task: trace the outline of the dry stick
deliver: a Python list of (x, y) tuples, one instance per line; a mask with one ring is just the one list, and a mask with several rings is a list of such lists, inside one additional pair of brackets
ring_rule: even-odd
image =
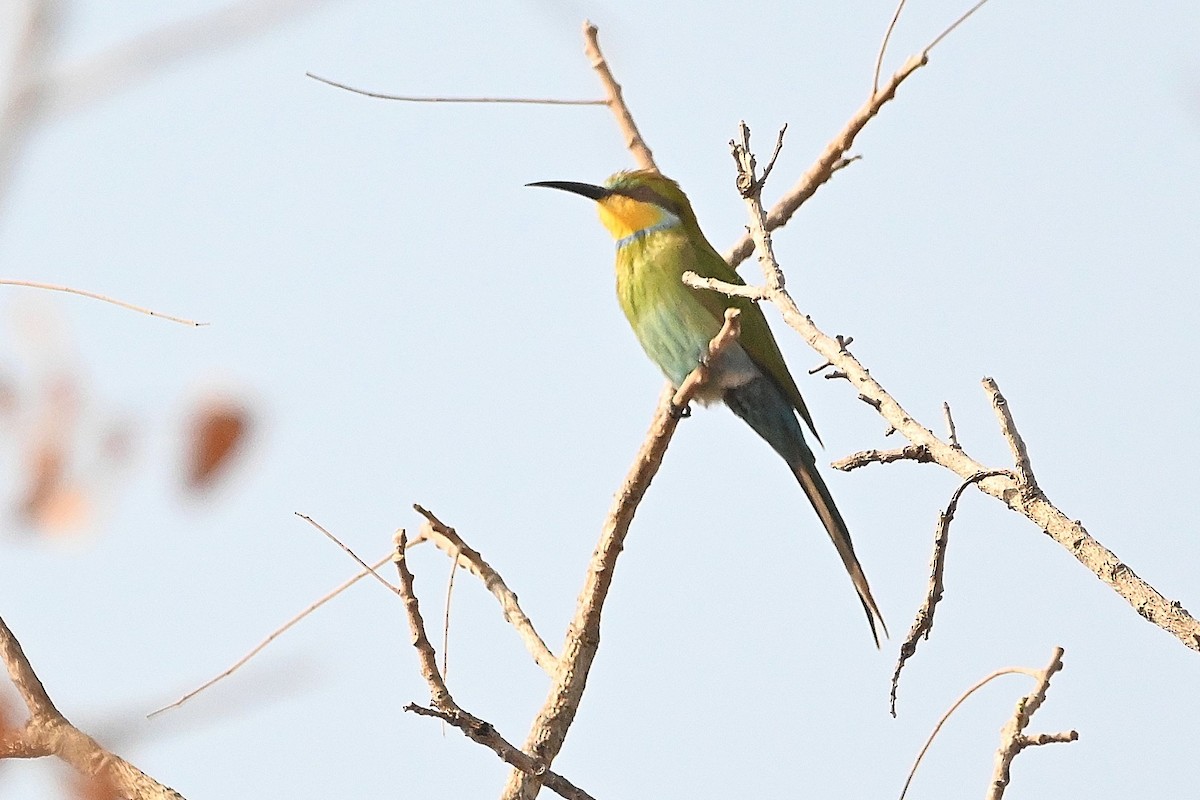
[(959, 500), (968, 487), (987, 477), (1008, 473), (1005, 471), (980, 472), (962, 483), (955, 491), (945, 511), (941, 513), (936, 527), (933, 553), (931, 557), (931, 573), (926, 598), (916, 615), (914, 622), (899, 651), (898, 660), (891, 683), (890, 700), (891, 715), (896, 718), (896, 707), (899, 677), (906, 662), (915, 652), (918, 640), (923, 636), (927, 641), (932, 631), (935, 609), (944, 592), (943, 576), (951, 522), (956, 512)]
[[(675, 393), (669, 386), (661, 395), (652, 425), (621, 488), (614, 499), (589, 566), (586, 580), (569, 627), (557, 670), (549, 694), (522, 749), (545, 764), (550, 764), (560, 751), (581, 700), (590, 668), (599, 645), (601, 612), (624, 541), (637, 508), (659, 467), (680, 418), (672, 409), (684, 408), (699, 383), (692, 375), (705, 369), (701, 366), (694, 370)], [(721, 330), (708, 346), (705, 363), (709, 363), (735, 340), (740, 328), (737, 309), (728, 309)], [(521, 772), (512, 773), (502, 795), (503, 800), (529, 800), (537, 796), (540, 780)]]
[[(898, 88), (913, 72), (927, 64), (930, 51), (955, 29), (978, 10), (988, 0), (981, 0), (934, 39), (920, 54), (910, 57), (881, 90), (876, 88), (870, 97), (829, 143), (813, 165), (786, 194), (777, 201), (766, 216), (765, 227), (768, 232), (786, 224), (801, 205), (806, 201), (836, 172), (853, 160), (845, 157), (857, 136), (870, 120), (875, 117), (886, 103), (893, 99)], [(735, 267), (749, 257), (754, 250), (753, 241), (749, 233), (744, 233), (724, 255), (726, 262)]]
[(591, 800), (591, 796), (561, 776), (548, 770), (546, 764), (530, 757), (510, 743), (489, 723), (463, 710), (454, 700), (438, 670), (436, 654), (426, 634), (423, 620), (413, 586), (414, 579), (406, 560), (407, 540), (403, 529), (396, 534), (396, 545), (393, 557), (400, 577), (398, 591), (403, 600), (413, 645), (417, 652), (421, 673), (430, 688), (432, 709), (410, 702), (404, 710), (418, 715), (435, 717), (461, 730), (468, 738), (491, 749), (506, 762), (524, 774), (535, 776), (544, 784), (563, 797), (573, 800)]
[[(1010, 509), (1025, 516), (1134, 607), (1141, 616), (1179, 639), (1187, 647), (1200, 652), (1200, 623), (1176, 601), (1170, 601), (1139, 577), (1112, 552), (1095, 540), (1079, 521), (1071, 520), (1049, 501), (1036, 485), (1023, 439), (1018, 434), (1009, 409), (993, 378), (984, 378), (983, 385), (997, 411), (1003, 435), (1010, 445), (1017, 467), (1016, 477), (997, 474), (977, 482), (981, 491), (1005, 503)], [(967, 455), (962, 448), (943, 441), (911, 416), (846, 348), (843, 343), (821, 331), (807, 315), (802, 314), (787, 291), (761, 288), (793, 329), (858, 391), (859, 397), (876, 409), (889, 425), (913, 444), (927, 449), (931, 461), (967, 479), (979, 473), (994, 471)], [(767, 239), (766, 225), (757, 224), (760, 215), (751, 213), (752, 241)], [(842, 461), (847, 469), (873, 462), (866, 454), (862, 452)], [(734, 294), (739, 293), (740, 287), (709, 281), (703, 287)], [(752, 196), (746, 202), (761, 203), (760, 197)], [(774, 267), (766, 265), (768, 280)], [(697, 286), (684, 275), (685, 284)]]
[(511, 591), (497, 571), (486, 562), (478, 551), (468, 545), (457, 533), (455, 529), (444, 524), (434, 514), (417, 503), (412, 507), (426, 520), (421, 529), (422, 536), (459, 563), (463, 563), (468, 570), (482, 581), (486, 589), (499, 601), (504, 618), (516, 631), (536, 663), (548, 674), (553, 675), (558, 666), (558, 660), (537, 633), (532, 623), (520, 607), (517, 595)]
[(643, 139), (629, 110), (624, 101), (621, 87), (617, 82), (598, 43), (598, 27), (586, 20), (583, 25), (583, 34), (585, 46), (585, 53), (598, 76), (606, 92), (607, 98), (606, 102), (616, 119), (619, 128), (625, 139), (625, 145), (631, 153), (640, 169), (658, 172), (651, 150)]
[(9, 279), (0, 279), (0, 285), (26, 287), (52, 291), (64, 292), (98, 300), (150, 316), (155, 317), (193, 327), (208, 326), (208, 322), (199, 322), (188, 319), (170, 315), (103, 295), (67, 286), (30, 281)]
[(1011, 667), (994, 671), (967, 689), (950, 707), (939, 719), (916, 757), (904, 784), (899, 800), (904, 799), (919, 766), (942, 728), (949, 718), (971, 695), (996, 678), (1010, 674), (1022, 674), (1037, 678), (1041, 675), (1039, 671), (1022, 667)]
[(934, 460), (927, 446), (910, 444), (903, 447), (889, 450), (880, 450), (874, 449), (858, 452), (844, 458), (833, 461), (830, 465), (835, 469), (848, 472), (871, 463), (879, 463), (883, 464), (906, 460), (910, 460), (920, 463), (930, 463)]
[(886, 30), (878, 53), (874, 71), (872, 87), (872, 96), (878, 93), (879, 76), (882, 70), (882, 66), (890, 39), (906, 3), (906, 0), (900, 0)]
[[(231, 675), (256, 656), (277, 638), (309, 615), (357, 582), (379, 568), (393, 558), (390, 553), (373, 564), (370, 569), (365, 569), (348, 579), (278, 627), (257, 645), (225, 670), (184, 695), (177, 700), (150, 713), (147, 717), (153, 717), (163, 712), (180, 706), (217, 683)], [(409, 541), (409, 546), (417, 544), (420, 540)]]
[(0, 618), (0, 658), (4, 661), (13, 684), (23, 698), (30, 716), (22, 729), (7, 731), (0, 738), (0, 757), (34, 758), (54, 755), (63, 760), (88, 779), (112, 787), (124, 796), (138, 800), (184, 800), (181, 795), (151, 778), (123, 759), (107, 750), (93, 739), (73, 726), (55, 706), (24, 653), (18, 641), (4, 621)]
[(1010, 781), (1010, 767), (1017, 754), (1028, 747), (1054, 743), (1064, 743), (1078, 740), (1079, 734), (1074, 730), (1051, 734), (1026, 735), (1022, 732), (1028, 725), (1032, 716), (1044, 702), (1051, 677), (1063, 667), (1062, 661), (1063, 649), (1059, 646), (1054, 652), (1051, 660), (1047, 667), (1035, 674), (1038, 681), (1034, 691), (1018, 700), (1014, 714), (1001, 731), (1001, 743), (996, 755), (993, 777), (985, 800), (1001, 800), (1005, 790)]
[(948, 402), (943, 402), (942, 406), (948, 434), (948, 440), (951, 446), (957, 448), (961, 448), (959, 441), (958, 443), (956, 428), (952, 415), (951, 408)]
[(306, 76), (319, 82), (358, 94), (374, 98), (407, 102), (426, 103), (489, 104), (520, 104), (580, 106), (609, 104), (606, 100), (572, 100), (541, 98), (501, 97), (456, 97), (410, 96), (398, 95), (364, 90), (323, 77), (311, 72), (305, 72)]

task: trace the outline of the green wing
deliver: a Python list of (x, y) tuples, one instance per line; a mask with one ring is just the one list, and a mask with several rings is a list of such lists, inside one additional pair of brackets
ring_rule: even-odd
[[(733, 306), (741, 310), (741, 326), (740, 343), (752, 360), (781, 387), (818, 442), (821, 442), (803, 398), (790, 372), (764, 315), (758, 304), (746, 298), (726, 296), (717, 291), (695, 290), (700, 301), (717, 319), (722, 319), (726, 308)], [(740, 276), (702, 237), (700, 245), (693, 240), (695, 254), (692, 260), (696, 274), (732, 284), (746, 285)]]

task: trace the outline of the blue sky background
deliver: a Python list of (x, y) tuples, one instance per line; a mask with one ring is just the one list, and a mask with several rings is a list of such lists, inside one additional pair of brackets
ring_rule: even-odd
[[(385, 555), (396, 527), (417, 528), (416, 501), (449, 522), (501, 572), (553, 649), (559, 644), (602, 521), (650, 420), (662, 379), (640, 352), (613, 298), (611, 241), (583, 200), (523, 187), (534, 179), (598, 181), (632, 163), (605, 108), (404, 105), (356, 96), (304, 78), (306, 70), (369, 89), (409, 94), (600, 97), (581, 48), (580, 23), (590, 17), (661, 169), (684, 185), (713, 244), (724, 250), (745, 224), (726, 143), (745, 118), (765, 152), (782, 122), (790, 129), (767, 199), (790, 186), (865, 98), (891, 2), (821, 3), (327, 3), (260, 36), (174, 64), (39, 128), (21, 155), (0, 221), (2, 277), (67, 284), (212, 323), (193, 330), (79, 298), (6, 288), (0, 294), (0, 369), (23, 403), (3, 424), (8, 513), (0, 548), (0, 609), (67, 717), (186, 797), (496, 797), (507, 772), (492, 753), (401, 708), (427, 699), (398, 601), (366, 581), (286, 635), (233, 678), (179, 710), (147, 722), (142, 716), (220, 671), (291, 615), (354, 572), (353, 563), (293, 513), (308, 513), (370, 559)], [(1010, 459), (978, 380), (991, 374), (1007, 395), (1047, 495), (1168, 597), (1200, 607), (1194, 507), (1200, 231), (1200, 7), (1188, 2), (1024, 4), (995, 0), (937, 49), (857, 142), (863, 160), (836, 176), (774, 240), (794, 297), (825, 331), (855, 336), (854, 352), (916, 418), (940, 431), (940, 403), (950, 401), (967, 452), (1000, 468)], [(828, 476), (894, 637), (876, 653), (847, 577), (785, 466), (730, 413), (714, 408), (683, 423), (633, 526), (604, 618), (604, 638), (583, 705), (556, 768), (597, 797), (894, 797), (934, 721), (971, 682), (1006, 665), (1042, 666), (1059, 644), (1067, 661), (1031, 731), (1080, 730), (1080, 742), (1026, 751), (1015, 764), (1010, 797), (1183, 797), (1194, 791), (1197, 655), (1149, 624), (1027, 521), (971, 491), (960, 505), (935, 632), (904, 672), (896, 721), (886, 711), (896, 650), (925, 591), (933, 527), (957, 480), (935, 466), (902, 464)], [(456, 582), (449, 681), (458, 702), (521, 742), (548, 686), (477, 580)], [(15, 509), (25, 469), (21, 448), (47, 377), (62, 369), (83, 388), (74, 470), (92, 487), (85, 531), (50, 537), (23, 525)], [(1031, 681), (1010, 676), (983, 690), (946, 725), (909, 797), (962, 797), (984, 792), (1000, 728)], [(256, 436), (227, 479), (203, 502), (181, 489), (185, 413), (214, 392), (236, 396), (253, 408)], [(777, 332), (826, 443), (823, 460), (897, 443), (846, 384), (803, 376), (820, 359), (780, 323)], [(55, 63), (67, 64), (216, 3), (71, 3)], [(965, 9), (943, 0), (912, 3), (895, 33), (888, 74)], [(0, 794), (15, 798), (61, 797), (64, 768), (44, 762), (0, 764)], [(428, 620), (439, 619), (448, 562), (425, 547), (410, 558)], [(116, 470), (97, 467), (97, 438), (113, 422), (132, 430), (130, 459)]]

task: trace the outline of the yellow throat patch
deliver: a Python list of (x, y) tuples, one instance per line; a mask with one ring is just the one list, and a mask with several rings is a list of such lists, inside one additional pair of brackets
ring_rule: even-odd
[(602, 224), (606, 227), (615, 239), (622, 240), (659, 223), (664, 219), (665, 212), (654, 204), (641, 201), (619, 194), (615, 194), (603, 198), (597, 203)]

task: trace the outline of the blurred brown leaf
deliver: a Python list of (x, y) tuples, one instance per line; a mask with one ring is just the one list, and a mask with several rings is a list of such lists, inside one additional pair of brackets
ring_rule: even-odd
[(185, 484), (191, 491), (203, 491), (209, 489), (218, 477), (225, 472), (245, 441), (250, 425), (250, 416), (244, 405), (226, 400), (209, 400), (192, 417), (190, 429)]

